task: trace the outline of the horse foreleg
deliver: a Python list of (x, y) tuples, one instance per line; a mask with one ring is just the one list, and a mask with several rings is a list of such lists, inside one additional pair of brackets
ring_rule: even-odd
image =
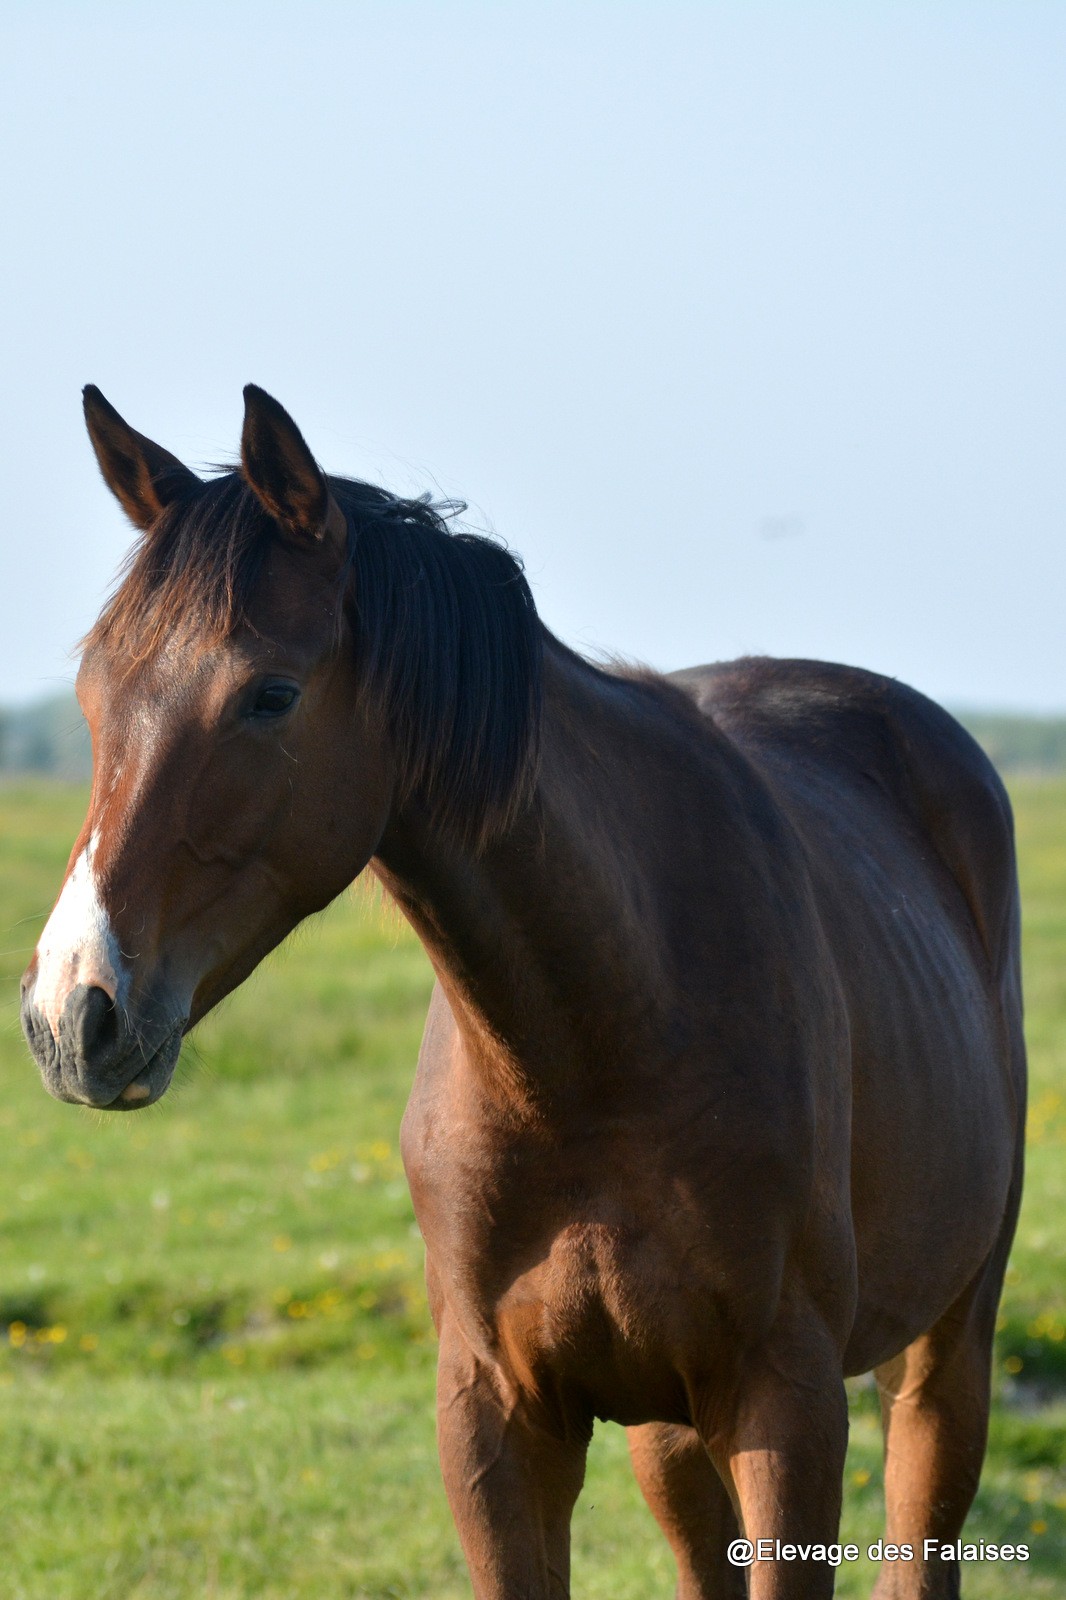
[(743, 1570), (729, 1565), (725, 1549), (741, 1532), (728, 1493), (698, 1434), (693, 1428), (663, 1424), (650, 1424), (626, 1430), (634, 1471), (643, 1494), (670, 1545), (678, 1567), (677, 1600), (743, 1600), (748, 1592)]
[(591, 1425), (559, 1416), (535, 1415), (499, 1371), (479, 1360), (446, 1321), (442, 1328), (438, 1380), (438, 1444), (445, 1485), (477, 1600), (565, 1600), (569, 1593), (570, 1518), (583, 1481)]
[(732, 1396), (709, 1394), (705, 1415), (698, 1419), (700, 1431), (720, 1471), (731, 1474), (746, 1539), (754, 1545), (754, 1558), (747, 1571), (750, 1600), (824, 1600), (833, 1594), (836, 1568), (831, 1552), (838, 1539), (848, 1420), (839, 1346), (813, 1312), (784, 1321), (757, 1350), (748, 1352), (739, 1364)]

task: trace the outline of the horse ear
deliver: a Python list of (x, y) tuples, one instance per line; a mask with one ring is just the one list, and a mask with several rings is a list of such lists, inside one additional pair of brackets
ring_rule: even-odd
[(307, 539), (344, 543), (347, 525), (322, 473), (293, 419), (271, 395), (252, 383), (244, 388), (245, 414), (241, 447), (242, 466), (245, 479), (268, 513), (290, 534)]
[(202, 481), (169, 452), (130, 427), (95, 385), (87, 385), (83, 391), (84, 414), (91, 442), (104, 479), (135, 526), (147, 530), (170, 503), (202, 487)]

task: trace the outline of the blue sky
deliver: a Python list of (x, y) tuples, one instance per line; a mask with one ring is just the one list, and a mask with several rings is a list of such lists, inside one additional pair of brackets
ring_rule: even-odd
[(97, 476), (80, 418), (80, 386), (94, 381), (135, 425), (196, 466), (231, 457), (238, 441), (243, 383), (260, 382), (288, 405), (327, 469), (470, 500), (471, 517), (523, 553), (544, 620), (579, 649), (617, 651), (665, 668), (752, 651), (842, 659), (892, 673), (953, 704), (1066, 711), (1066, 204), (1066, 7), (1056, 4), (464, 4), (32, 4), (8, 1), (0, 75), (3, 334), (0, 700), (25, 700), (71, 681), (71, 648), (95, 616), (131, 536)]

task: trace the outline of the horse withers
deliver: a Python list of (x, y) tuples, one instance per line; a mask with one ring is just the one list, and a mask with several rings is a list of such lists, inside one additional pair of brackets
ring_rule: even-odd
[[(91, 804), (59, 897), (24, 981), (25, 1031), (51, 1093), (71, 1102), (136, 1111), (166, 1092), (184, 1034), (306, 916), (330, 902), (368, 863), (417, 930), (438, 976), (402, 1137), (439, 1339), (439, 1444), (445, 1483), (479, 1600), (545, 1600), (568, 1593), (569, 1526), (596, 1417), (626, 1425), (637, 1478), (676, 1555), (683, 1600), (830, 1595), (847, 1433), (845, 1375), (876, 1372), (885, 1421), (887, 1538), (917, 1558), (883, 1565), (877, 1596), (930, 1600), (959, 1593), (959, 1565), (936, 1552), (959, 1536), (983, 1464), (996, 1305), (1019, 1202), (1024, 1104), (1017, 896), (1009, 804), (993, 769), (953, 719), (912, 690), (870, 673), (803, 661), (748, 660), (664, 676), (592, 667), (542, 628), (518, 564), (494, 542), (450, 530), (437, 507), (321, 473), (289, 415), (260, 389), (248, 388), (240, 469), (204, 482), (86, 390), (87, 424), (104, 476), (142, 535), (127, 574), (87, 639), (77, 685), (95, 747)], [(811, 1547), (808, 1561), (756, 1559), (745, 1577), (726, 1552), (739, 1535)]]

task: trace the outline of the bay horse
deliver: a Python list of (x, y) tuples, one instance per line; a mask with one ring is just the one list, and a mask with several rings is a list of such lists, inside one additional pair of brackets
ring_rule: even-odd
[[(24, 979), (24, 1029), (49, 1091), (70, 1102), (135, 1111), (165, 1094), (186, 1032), (304, 918), (327, 905), (368, 863), (420, 935), (438, 978), (401, 1137), (439, 1337), (439, 1443), (444, 1479), (478, 1600), (556, 1600), (569, 1592), (569, 1526), (596, 1417), (625, 1425), (639, 1483), (676, 1556), (682, 1600), (809, 1600), (833, 1593), (847, 1427), (845, 1376), (874, 1371), (885, 1417), (887, 1538), (916, 1556), (881, 1566), (878, 1600), (933, 1600), (959, 1594), (960, 1564), (950, 1556), (978, 1483), (985, 1445), (996, 1306), (1020, 1199), (1024, 1100), (1017, 891), (1009, 801), (977, 744), (941, 709), (896, 681), (840, 666), (756, 658), (663, 676), (589, 665), (542, 627), (517, 560), (491, 540), (450, 529), (439, 507), (323, 473), (283, 407), (249, 386), (239, 468), (205, 481), (127, 424), (94, 387), (84, 392), (88, 428), (104, 478), (142, 535), (123, 580), (87, 638), (77, 684), (95, 749), (91, 803), (58, 899)], [(745, 1537), (803, 1545), (806, 1559), (787, 1560), (771, 1545), (743, 1571), (733, 1541)]]

